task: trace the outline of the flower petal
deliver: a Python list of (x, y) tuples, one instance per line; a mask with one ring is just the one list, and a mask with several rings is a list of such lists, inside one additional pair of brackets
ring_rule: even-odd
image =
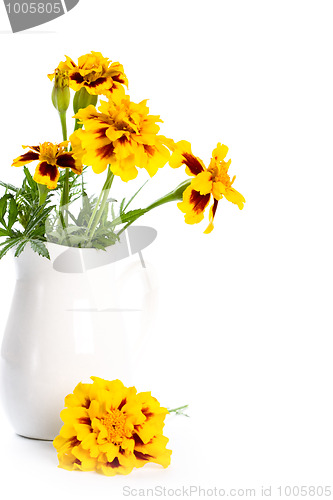
[(33, 179), (39, 184), (46, 185), (48, 189), (54, 189), (57, 187), (57, 183), (60, 175), (59, 171), (56, 165), (51, 165), (44, 161), (37, 165)]

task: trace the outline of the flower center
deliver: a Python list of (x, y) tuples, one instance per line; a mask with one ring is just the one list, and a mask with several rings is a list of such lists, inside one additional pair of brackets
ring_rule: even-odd
[(91, 83), (95, 81), (102, 76), (103, 72), (102, 71), (98, 71), (92, 67), (93, 68), (88, 68), (91, 69), (91, 72), (83, 76), (84, 80), (89, 83)]
[(234, 183), (235, 177), (231, 180), (229, 175), (228, 173), (228, 169), (229, 165), (228, 164), (222, 165), (224, 164), (217, 165), (211, 164), (208, 169), (212, 176), (212, 181), (215, 182), (221, 182), (224, 186), (229, 187)]
[(56, 158), (58, 150), (58, 146), (49, 142), (46, 142), (40, 145), (40, 161), (45, 161), (49, 164), (52, 165), (56, 165)]
[(125, 436), (125, 426), (126, 418), (124, 414), (118, 409), (114, 409), (103, 418), (102, 421), (103, 425), (106, 427), (108, 435), (108, 441), (117, 444), (119, 444)]

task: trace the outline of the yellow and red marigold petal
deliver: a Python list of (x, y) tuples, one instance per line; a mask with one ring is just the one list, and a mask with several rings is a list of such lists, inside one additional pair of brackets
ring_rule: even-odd
[(169, 440), (164, 435), (155, 435), (149, 443), (143, 445), (137, 444), (134, 451), (134, 456), (137, 458), (136, 467), (141, 467), (147, 463), (152, 462), (161, 465), (165, 468), (170, 465), (172, 451), (165, 448)]
[(57, 184), (60, 174), (58, 169), (56, 165), (51, 165), (44, 161), (37, 165), (33, 179), (39, 184), (46, 185), (48, 189), (53, 189), (57, 188)]
[(113, 80), (111, 86), (107, 89), (103, 90), (103, 95), (109, 99), (110, 100), (120, 99), (124, 97), (125, 97), (125, 90), (122, 85)]
[(227, 200), (235, 204), (240, 208), (238, 209), (243, 209), (245, 201), (245, 199), (241, 193), (240, 193), (233, 188), (231, 187), (227, 189), (224, 195)]
[(183, 201), (177, 204), (178, 208), (185, 214), (185, 222), (189, 224), (194, 224), (198, 223), (203, 220), (204, 216), (204, 211), (209, 203), (211, 195), (210, 194), (202, 195), (197, 191), (193, 189), (191, 185), (184, 190), (183, 196)]
[(183, 153), (187, 153), (191, 155), (192, 155), (191, 146), (191, 144), (187, 141), (183, 140), (178, 142), (173, 145), (173, 153), (170, 158), (169, 163), (169, 164), (172, 168), (176, 168), (180, 167), (183, 163)]
[(100, 121), (100, 115), (101, 115), (91, 103), (90, 105), (85, 108), (82, 108), (73, 116), (82, 123), (84, 122), (86, 129), (86, 122), (88, 122), (92, 120), (95, 121)]
[(213, 223), (214, 219), (218, 204), (218, 200), (214, 199), (214, 203), (211, 205), (209, 213), (209, 223), (205, 231), (204, 230), (204, 234), (208, 234), (212, 231), (214, 227)]
[[(29, 150), (28, 152), (21, 155), (15, 159), (13, 161), (12, 166), (18, 167), (21, 166), (26, 165), (26, 164), (39, 159), (39, 152)], [(22, 147), (27, 147), (25, 146), (24, 146)]]
[(109, 143), (94, 150), (90, 149), (87, 149), (85, 154), (83, 157), (83, 162), (87, 165), (91, 166), (95, 173), (100, 173), (106, 170), (108, 166), (114, 159), (114, 147), (112, 143)]
[(174, 151), (169, 161), (169, 165), (173, 168), (177, 168), (183, 164), (187, 165), (185, 170), (187, 174), (191, 176), (195, 176), (204, 171), (205, 169), (203, 162), (197, 157), (192, 154), (191, 148), (191, 144), (187, 141), (182, 140), (177, 143), (173, 147)]
[(226, 145), (219, 143), (218, 143), (216, 148), (213, 150), (212, 154), (212, 158), (216, 160), (214, 161), (220, 162), (224, 160), (228, 152), (228, 148)]
[(106, 397), (108, 397), (109, 408), (117, 409), (127, 395), (129, 391), (129, 389), (125, 387), (123, 383), (118, 379), (111, 381), (107, 381), (98, 377), (93, 376), (91, 378), (94, 382), (91, 389), (91, 394), (94, 398), (98, 398), (100, 402)]
[(106, 457), (101, 457), (98, 462), (97, 468), (98, 472), (100, 472), (107, 476), (114, 476), (118, 474), (122, 475), (126, 475), (128, 474), (133, 470), (134, 466), (125, 467), (121, 465), (121, 464), (118, 457), (115, 457), (113, 461), (109, 462)]
[(69, 153), (63, 153), (59, 154), (56, 160), (57, 166), (61, 167), (62, 168), (69, 168), (75, 173), (79, 175), (82, 174), (83, 167), (82, 162), (81, 162), (77, 159), (75, 159), (73, 153), (71, 152), (67, 152)]
[(82, 142), (80, 138), (80, 134), (78, 132), (82, 131), (82, 129), (79, 129), (70, 135), (70, 141), (72, 149), (72, 154), (75, 160), (76, 164), (81, 165), (83, 170), (82, 160), (85, 153), (85, 151), (82, 146)]
[(139, 443), (143, 444), (149, 442), (154, 436), (158, 434), (162, 434), (164, 423), (165, 418), (168, 413), (168, 410), (160, 405), (156, 398), (152, 397), (150, 392), (145, 392), (137, 395), (142, 407), (141, 410), (142, 414), (145, 416), (145, 420), (141, 424), (135, 426), (135, 432), (137, 437), (135, 437)]
[(202, 195), (209, 194), (207, 193), (212, 193), (213, 187), (212, 174), (208, 171), (202, 171), (192, 180), (191, 185), (192, 188), (197, 191)]
[[(76, 446), (81, 443), (80, 442), (75, 434), (75, 431), (72, 427), (72, 430), (67, 437), (63, 436), (63, 435), (62, 431), (53, 441), (53, 445), (56, 449), (58, 453), (62, 454), (70, 452), (74, 446)], [(60, 430), (63, 431), (63, 428)]]
[(97, 434), (94, 432), (92, 432), (84, 438), (81, 443), (83, 449), (89, 450), (91, 457), (98, 457), (100, 453), (100, 446), (97, 441)]
[(118, 62), (113, 62), (109, 68), (108, 71), (113, 80), (117, 82), (125, 85), (128, 86), (128, 80), (124, 72), (124, 68), (123, 65)]
[(77, 385), (73, 391), (73, 393), (66, 396), (65, 399), (65, 406), (69, 408), (74, 406), (81, 407), (88, 409), (91, 401), (90, 396), (90, 392), (91, 384), (85, 384), (81, 382), (77, 384)]
[(133, 154), (123, 159), (119, 159), (115, 158), (111, 162), (110, 168), (114, 175), (118, 175), (122, 181), (127, 182), (136, 178), (138, 174), (138, 170), (135, 166), (135, 155)]
[(186, 165), (185, 171), (188, 175), (195, 176), (205, 171), (205, 168), (202, 161), (197, 157), (191, 154), (184, 152), (182, 155), (183, 159), (182, 163)]
[(163, 144), (156, 140), (154, 145), (142, 144), (144, 145), (138, 145), (136, 152), (136, 164), (139, 168), (143, 168), (147, 170), (148, 174), (152, 177), (157, 173), (158, 169), (163, 167), (167, 163), (170, 156), (170, 152)]
[(75, 458), (74, 462), (79, 470), (88, 471), (92, 471), (96, 469), (97, 464), (97, 460), (95, 457), (91, 457), (89, 451), (84, 449), (81, 444), (72, 449), (72, 454)]
[(58, 454), (58, 460), (59, 462), (58, 467), (69, 471), (78, 470), (76, 457), (70, 452), (68, 453), (62, 454)]

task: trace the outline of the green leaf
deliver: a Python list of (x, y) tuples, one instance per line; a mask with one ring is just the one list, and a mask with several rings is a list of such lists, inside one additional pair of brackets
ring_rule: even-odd
[(8, 199), (12, 197), (13, 196), (9, 194), (5, 194), (0, 200), (0, 220), (3, 220), (4, 218), (5, 213), (6, 215)]
[(145, 209), (136, 209), (138, 210), (133, 210), (128, 212), (125, 214), (123, 214), (117, 218), (111, 223), (112, 227), (114, 227), (120, 224), (131, 222), (131, 223), (143, 215), (149, 210)]
[(29, 240), (24, 239), (17, 245), (16, 250), (14, 256), (17, 257), (21, 254), (25, 247), (28, 241)]
[(147, 183), (149, 181), (147, 180), (138, 190), (130, 199), (125, 206), (123, 210), (124, 211), (125, 211), (133, 200), (138, 194)]
[(21, 240), (20, 236), (16, 238), (7, 238), (4, 243), (0, 243), (1, 248), (2, 247), (0, 251), (0, 259), (6, 255), (6, 254), (10, 249), (15, 247)]
[(8, 222), (8, 229), (11, 229), (14, 223), (17, 221), (18, 211), (17, 205), (15, 199), (12, 197), (9, 202)]
[(34, 181), (32, 176), (29, 170), (25, 165), (24, 168), (24, 172), (28, 183), (32, 191), (37, 191), (38, 189), (37, 183)]
[(33, 235), (34, 230), (38, 229), (40, 225), (41, 225), (45, 226), (45, 223), (47, 218), (52, 210), (53, 210), (54, 206), (45, 207), (45, 205), (42, 205), (36, 209), (31, 213), (29, 222), (28, 223), (25, 230), (25, 233), (27, 237), (32, 237)]
[(19, 188), (16, 187), (9, 183), (6, 183), (2, 181), (0, 181), (0, 185), (12, 191), (17, 192), (19, 191)]
[(42, 241), (38, 240), (30, 240), (30, 244), (32, 249), (40, 255), (49, 259), (50, 259), (50, 256), (48, 250), (46, 246)]
[(120, 205), (119, 210), (119, 214), (120, 214), (124, 211), (124, 207), (126, 199), (124, 198), (123, 198)]

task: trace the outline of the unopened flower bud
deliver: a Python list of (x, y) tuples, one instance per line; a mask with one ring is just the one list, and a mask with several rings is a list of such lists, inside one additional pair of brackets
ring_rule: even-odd
[(97, 103), (98, 97), (97, 95), (92, 95), (84, 88), (86, 87), (81, 87), (81, 89), (75, 93), (73, 104), (74, 113), (77, 114), (80, 109), (84, 109), (90, 105), (94, 105), (94, 107)]
[(54, 106), (58, 111), (59, 113), (63, 113), (67, 111), (69, 105), (70, 99), (69, 80), (67, 71), (60, 71), (58, 68), (55, 72), (54, 81), (54, 86), (52, 92), (52, 102)]

